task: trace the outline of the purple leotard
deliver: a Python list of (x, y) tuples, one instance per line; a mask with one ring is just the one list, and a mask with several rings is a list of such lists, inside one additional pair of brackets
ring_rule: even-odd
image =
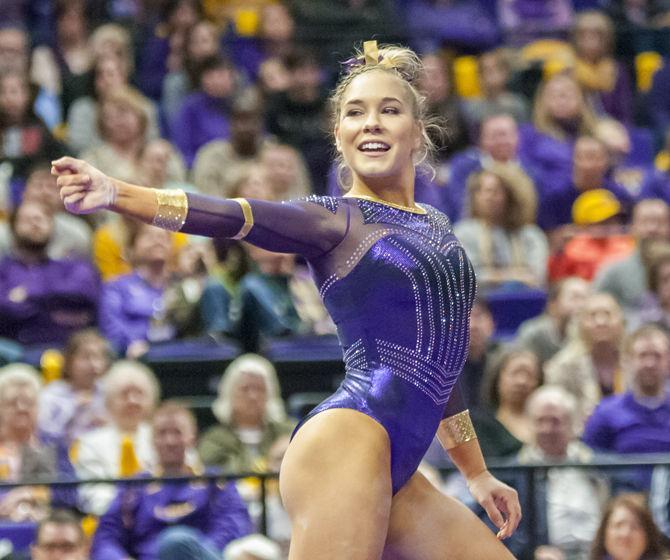
[[(255, 224), (245, 240), (272, 251), (298, 253), (307, 259), (324, 302), (337, 327), (346, 367), (345, 379), (334, 394), (316, 407), (302, 422), (324, 410), (335, 408), (354, 409), (372, 417), (386, 429), (391, 443), (391, 472), (394, 494), (406, 483), (415, 471), (434, 436), (441, 419), (465, 409), (456, 384), (468, 350), (469, 318), (476, 285), (473, 269), (446, 216), (430, 206), (419, 205), (426, 213), (417, 213), (366, 199), (312, 196), (302, 200), (280, 203), (250, 200)], [(189, 194), (189, 212), (182, 232), (224, 237), (237, 235), (243, 223), (242, 209), (237, 202)]]

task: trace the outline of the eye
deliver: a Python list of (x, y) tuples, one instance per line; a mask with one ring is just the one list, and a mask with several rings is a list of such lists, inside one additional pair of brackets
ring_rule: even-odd
[(392, 106), (390, 106), (383, 109), (383, 113), (388, 114), (399, 114), (400, 112), (399, 108)]
[(362, 112), (360, 109), (356, 109), (352, 108), (353, 109), (350, 109), (345, 112), (345, 116), (358, 116), (362, 114)]

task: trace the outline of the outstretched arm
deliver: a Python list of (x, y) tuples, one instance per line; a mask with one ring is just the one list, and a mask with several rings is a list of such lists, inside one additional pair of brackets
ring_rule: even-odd
[(440, 424), (437, 434), (438, 439), (454, 463), (466, 480), (470, 491), (475, 500), (484, 508), (492, 522), (499, 528), (498, 538), (502, 540), (511, 536), (515, 531), (521, 519), (521, 510), (517, 493), (514, 489), (495, 478), (488, 470), (467, 409), (446, 418)]
[(285, 203), (240, 199), (223, 199), (188, 193), (178, 190), (170, 191), (147, 188), (123, 182), (109, 177), (84, 161), (67, 157), (52, 162), (52, 173), (58, 176), (58, 186), (66, 208), (71, 212), (82, 214), (107, 209), (169, 230), (208, 236), (241, 239), (271, 251), (301, 254), (308, 258), (318, 257), (337, 245), (346, 234), (347, 221), (318, 205), (301, 201)]

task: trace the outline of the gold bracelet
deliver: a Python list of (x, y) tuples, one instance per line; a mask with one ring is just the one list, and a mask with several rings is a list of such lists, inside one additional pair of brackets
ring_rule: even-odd
[(158, 206), (158, 209), (152, 221), (152, 225), (171, 231), (177, 232), (184, 226), (188, 212), (188, 200), (184, 191), (180, 189), (170, 189), (166, 190), (158, 189), (154, 189)]
[(459, 413), (444, 419), (440, 424), (438, 428), (437, 437), (446, 451), (466, 442), (477, 438), (476, 433), (467, 409)]
[(236, 201), (241, 207), (243, 213), (244, 219), (244, 223), (239, 231), (232, 239), (239, 240), (244, 239), (249, 233), (253, 227), (254, 221), (252, 209), (248, 201), (244, 198), (234, 198), (230, 200)]

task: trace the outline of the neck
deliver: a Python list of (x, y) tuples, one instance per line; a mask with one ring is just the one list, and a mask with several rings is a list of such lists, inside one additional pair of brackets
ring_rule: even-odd
[(131, 141), (119, 143), (117, 142), (110, 142), (110, 144), (117, 153), (123, 157), (129, 159), (135, 160), (139, 154), (141, 143), (141, 139), (136, 141)]
[(411, 171), (411, 175), (406, 171), (399, 176), (364, 179), (354, 174), (353, 186), (346, 195), (350, 196), (358, 196), (369, 197), (394, 204), (410, 208), (416, 208), (414, 197), (414, 170), (412, 166)]
[(161, 464), (162, 476), (166, 476), (169, 477), (174, 476), (178, 476), (190, 474), (189, 469), (184, 462), (182, 462), (175, 464)]
[(639, 399), (660, 399), (664, 397), (666, 393), (665, 389), (662, 385), (652, 388), (643, 388), (636, 384), (633, 384), (632, 389), (634, 396)]
[(23, 263), (30, 265), (39, 263), (43, 261), (47, 258), (46, 248), (42, 249), (30, 249), (23, 247), (15, 246), (14, 250), (14, 254), (17, 259)]
[(581, 192), (592, 189), (601, 188), (603, 184), (603, 177), (585, 176), (579, 173), (573, 173), (573, 182), (578, 191)]
[(510, 402), (508, 403), (501, 403), (498, 409), (498, 415), (518, 417), (516, 416), (525, 416), (525, 408), (524, 403), (518, 403)]

